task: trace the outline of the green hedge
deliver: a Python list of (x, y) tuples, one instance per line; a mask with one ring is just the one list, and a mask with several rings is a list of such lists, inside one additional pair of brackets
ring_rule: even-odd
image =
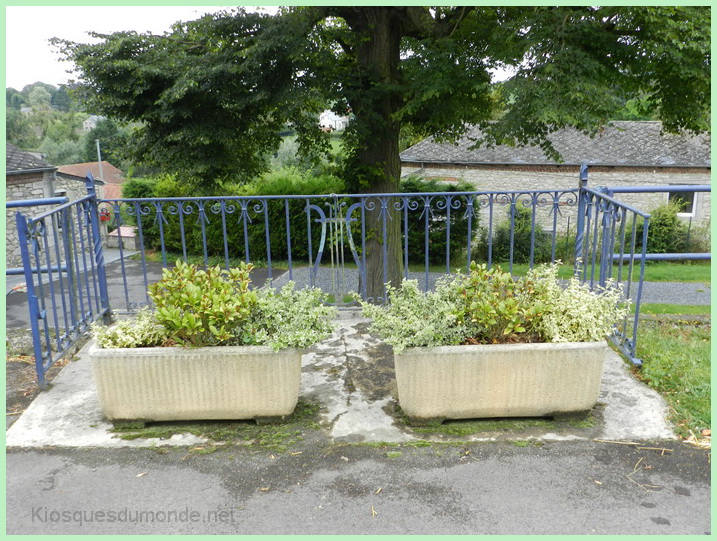
[[(252, 197), (275, 195), (319, 195), (345, 193), (345, 182), (332, 175), (313, 176), (292, 168), (285, 168), (265, 175), (249, 184), (225, 186), (218, 191), (212, 191), (214, 195), (248, 197), (247, 213), (251, 222), (247, 224), (249, 259), (254, 262), (265, 261), (267, 257), (266, 240), (266, 224), (268, 220), (272, 260), (288, 261), (287, 205), (290, 225), (292, 261), (309, 262), (309, 233), (305, 199), (287, 200), (260, 200)], [(204, 205), (205, 220), (201, 220), (196, 202), (184, 206), (191, 211), (182, 215), (185, 247), (188, 255), (200, 256), (204, 255), (202, 221), (204, 225), (208, 256), (224, 256), (224, 233), (225, 229), (230, 258), (245, 258), (245, 243), (241, 203), (227, 200), (224, 227), (221, 214), (212, 211), (218, 207), (216, 201), (210, 201)], [(201, 189), (170, 176), (163, 176), (154, 180), (131, 180), (124, 187), (123, 198), (186, 198), (206, 195)], [(429, 218), (429, 260), (431, 264), (443, 264), (446, 259), (446, 227), (447, 210), (439, 207), (438, 202), (445, 202), (443, 198), (433, 198)], [(166, 252), (183, 253), (182, 230), (177, 205), (166, 201), (162, 206), (162, 231)], [(409, 263), (423, 263), (425, 259), (423, 201), (417, 196), (418, 209), (409, 211)], [(465, 251), (467, 243), (467, 221), (464, 201), (459, 208), (451, 210), (451, 239), (450, 252), (452, 260)], [(401, 182), (400, 189), (403, 193), (449, 192), (469, 191), (474, 188), (468, 183), (451, 184), (410, 178)], [(150, 203), (142, 205), (147, 213), (141, 216), (144, 241), (146, 249), (161, 250), (160, 229), (156, 206)], [(311, 226), (312, 256), (316, 258), (321, 236), (321, 224), (316, 222), (320, 215), (313, 209), (310, 214)], [(338, 201), (328, 198), (312, 200), (312, 204), (319, 206), (329, 217), (329, 203)], [(354, 221), (352, 227), (357, 250), (361, 248), (360, 221)], [(136, 223), (132, 212), (126, 212), (128, 223)], [(344, 257), (352, 259), (346, 240)], [(353, 201), (345, 200), (342, 208), (344, 213)], [(473, 217), (473, 231), (478, 231), (478, 219)], [(328, 243), (324, 248), (325, 255), (329, 249)], [(360, 212), (353, 217), (360, 219)]]

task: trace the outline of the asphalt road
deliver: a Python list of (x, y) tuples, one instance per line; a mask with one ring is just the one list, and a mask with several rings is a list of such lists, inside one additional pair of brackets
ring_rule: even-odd
[(566, 442), (524, 447), (509, 443), (486, 443), (451, 446), (384, 448), (345, 444), (311, 448), (283, 454), (232, 447), (202, 455), (185, 448), (161, 449), (58, 449), (11, 451), (7, 453), (7, 534), (614, 534), (710, 534), (710, 472), (708, 452), (672, 441), (663, 443), (670, 453), (610, 443)]

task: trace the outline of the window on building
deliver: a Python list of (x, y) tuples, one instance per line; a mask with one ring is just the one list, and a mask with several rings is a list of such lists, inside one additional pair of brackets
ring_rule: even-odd
[(677, 204), (680, 208), (680, 214), (690, 215), (694, 215), (695, 192), (668, 192), (668, 202)]

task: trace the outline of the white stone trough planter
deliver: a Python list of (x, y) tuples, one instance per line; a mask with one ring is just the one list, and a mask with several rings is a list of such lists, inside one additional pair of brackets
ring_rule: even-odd
[(101, 409), (106, 418), (113, 421), (139, 421), (255, 419), (259, 422), (286, 417), (293, 412), (298, 400), (301, 375), (301, 350), (288, 349), (277, 352), (266, 346), (183, 348), (177, 347), (129, 348), (101, 348), (94, 344), (89, 351)]
[(581, 343), (540, 343), (454, 346), (407, 348), (394, 358), (397, 383), (399, 405), (412, 424), (424, 424), (451, 419), (508, 417), (565, 417), (585, 415), (597, 404), (607, 347), (605, 341)]

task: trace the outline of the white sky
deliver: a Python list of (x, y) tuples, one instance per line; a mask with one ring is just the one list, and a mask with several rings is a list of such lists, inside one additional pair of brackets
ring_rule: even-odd
[(219, 6), (85, 6), (7, 6), (6, 11), (6, 86), (21, 90), (24, 86), (39, 81), (57, 86), (73, 78), (66, 70), (73, 68), (72, 64), (60, 60), (60, 56), (47, 41), (54, 37), (88, 43), (92, 41), (86, 32), (92, 31), (107, 33), (126, 30), (147, 31), (158, 34), (168, 31), (174, 22), (194, 20), (207, 13), (211, 13), (226, 9)]
[[(196, 19), (207, 13), (213, 13), (231, 7), (211, 6), (6, 6), (6, 86), (21, 90), (25, 86), (39, 81), (57, 86), (76, 77), (66, 72), (74, 68), (72, 64), (61, 60), (59, 53), (47, 41), (54, 37), (85, 43), (93, 41), (86, 32), (92, 31), (106, 33), (129, 30), (159, 34), (169, 30), (170, 26), (177, 21), (187, 21)], [(497, 80), (506, 79), (506, 74), (499, 70)], [(277, 10), (276, 6), (255, 9)], [(254, 8), (244, 6), (250, 10)]]

